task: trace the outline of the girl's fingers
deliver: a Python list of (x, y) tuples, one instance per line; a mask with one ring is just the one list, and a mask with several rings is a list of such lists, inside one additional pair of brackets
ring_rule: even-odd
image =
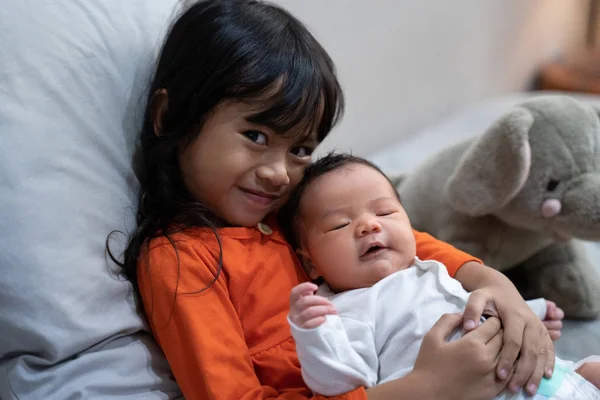
[(537, 392), (542, 376), (549, 378), (551, 377), (555, 362), (554, 348), (550, 340), (548, 340), (548, 333), (542, 328), (540, 329), (537, 341), (542, 345), (542, 349), (539, 352), (534, 370), (530, 378), (526, 384), (525, 389), (532, 396)]
[[(540, 333), (530, 326), (526, 325), (522, 335), (523, 339), (519, 359), (516, 366), (515, 374), (509, 384), (509, 389), (514, 392), (524, 387), (526, 391), (531, 390), (525, 385), (535, 385), (536, 391), (541, 381), (543, 373), (546, 355), (539, 351), (540, 346), (542, 346), (540, 339)], [(538, 368), (538, 358), (543, 358), (543, 362), (542, 367)]]
[(465, 309), (463, 319), (463, 328), (467, 331), (471, 331), (477, 327), (487, 303), (488, 303), (488, 297), (483, 293), (479, 291), (474, 291), (469, 297), (468, 302)]
[[(554, 345), (545, 338), (542, 340), (547, 343), (549, 342), (549, 344), (547, 344), (546, 351), (546, 361), (545, 365), (544, 376), (549, 379), (552, 375), (554, 370), (556, 358), (555, 355), (555, 350)], [(560, 336), (560, 331), (559, 333), (559, 338)]]
[(488, 341), (486, 345), (489, 350), (495, 355), (496, 360), (500, 359), (499, 358), (499, 355), (501, 351), (503, 343), (503, 339), (502, 330), (500, 329), (492, 338), (492, 339)]
[[(523, 321), (519, 318), (512, 318), (509, 316), (504, 319), (504, 327), (503, 346), (497, 368), (497, 374), (499, 378), (503, 380), (507, 378), (508, 374), (513, 368), (514, 366), (522, 346), (524, 329), (525, 326)], [(523, 384), (529, 376), (523, 376), (523, 371), (520, 375), (516, 377), (520, 379), (513, 382), (521, 381)], [(515, 371), (515, 376), (518, 374)]]
[(455, 314), (445, 314), (440, 317), (425, 336), (429, 342), (436, 343), (442, 343), (461, 325), (462, 321), (462, 314)]
[(500, 332), (501, 327), (501, 323), (500, 319), (494, 317), (490, 317), (485, 321), (476, 329), (469, 332), (464, 337), (469, 336), (475, 340), (480, 341), (487, 344)]
[(532, 396), (536, 393), (541, 380), (544, 375), (547, 368), (547, 355), (545, 351), (542, 351), (538, 356), (535, 362), (536, 363), (530, 378), (524, 386), (525, 390), (528, 394)]

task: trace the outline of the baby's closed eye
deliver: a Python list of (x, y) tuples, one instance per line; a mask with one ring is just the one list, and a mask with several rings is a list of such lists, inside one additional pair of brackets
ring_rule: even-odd
[(388, 216), (397, 213), (397, 211), (395, 210), (383, 210), (385, 211), (380, 211), (375, 214), (378, 216)]
[(349, 222), (340, 222), (342, 223), (338, 223), (334, 224), (332, 228), (328, 229), (328, 232), (339, 230), (349, 225)]

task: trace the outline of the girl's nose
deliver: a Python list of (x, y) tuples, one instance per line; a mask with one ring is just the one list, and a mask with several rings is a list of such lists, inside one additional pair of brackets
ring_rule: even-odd
[(286, 163), (283, 161), (279, 161), (277, 162), (273, 162), (260, 166), (257, 170), (257, 176), (261, 179), (268, 181), (273, 187), (278, 187), (290, 184), (290, 179), (288, 173)]

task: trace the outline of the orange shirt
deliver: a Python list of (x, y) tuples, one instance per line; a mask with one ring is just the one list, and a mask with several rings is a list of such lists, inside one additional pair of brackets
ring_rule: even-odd
[[(294, 342), (286, 319), (289, 308), (289, 295), (292, 288), (307, 278), (295, 255), (278, 230), (269, 235), (254, 228), (224, 228), (219, 230), (222, 247), (222, 270), (218, 273), (219, 244), (212, 232), (204, 228), (193, 228), (171, 236), (177, 246), (178, 255), (167, 238), (161, 237), (151, 240), (148, 253), (141, 256), (138, 268), (139, 285), (144, 306), (154, 335), (165, 354), (186, 399), (224, 399), (228, 400), (261, 399), (306, 399), (312, 396), (302, 379)], [(437, 259), (446, 265), (451, 276), (467, 261), (478, 260), (424, 233), (415, 232), (418, 257), (422, 259)], [(342, 400), (366, 399), (364, 387), (334, 398)]]

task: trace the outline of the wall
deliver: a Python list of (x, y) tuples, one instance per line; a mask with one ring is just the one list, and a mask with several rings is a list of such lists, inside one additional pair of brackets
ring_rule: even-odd
[(335, 148), (352, 150), (355, 154), (366, 155), (389, 144), (450, 113), (487, 97), (527, 89), (538, 65), (568, 48), (584, 43), (584, 29), (588, 2), (581, 0), (350, 0), (275, 0), (304, 21), (330, 53), (336, 63), (347, 101), (346, 116), (320, 149), (320, 153)]

